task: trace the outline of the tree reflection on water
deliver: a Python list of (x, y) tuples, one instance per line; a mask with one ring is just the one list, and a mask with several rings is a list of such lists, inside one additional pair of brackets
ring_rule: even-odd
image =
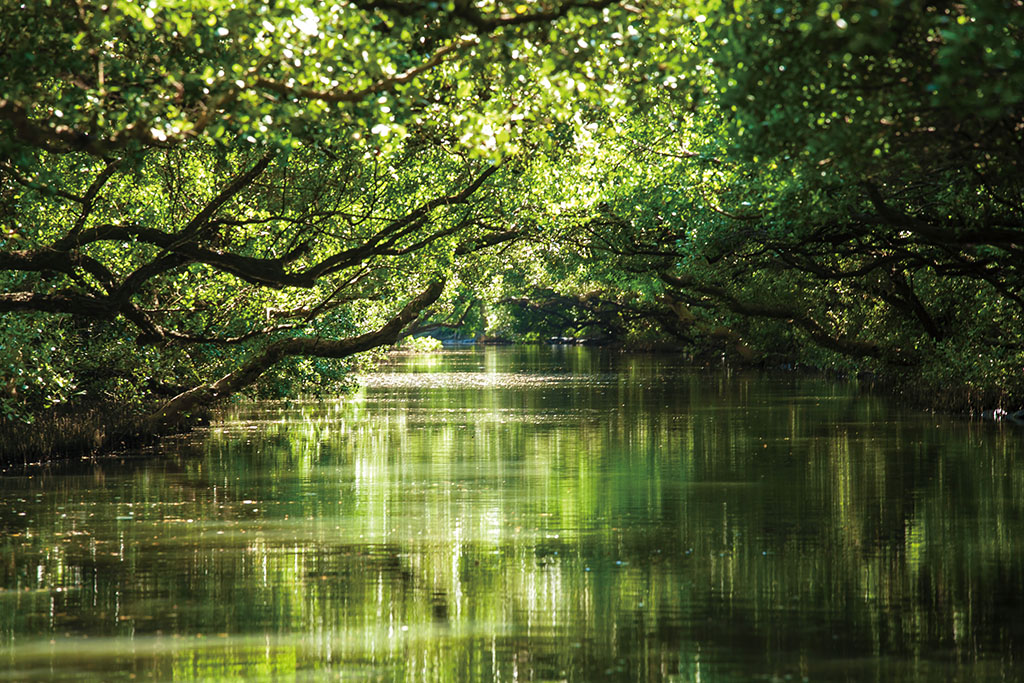
[(0, 663), (14, 679), (75, 677), (200, 679), (300, 677), (384, 680), (747, 680), (751, 678), (936, 680), (1021, 677), (1023, 552), (1024, 475), (1016, 431), (903, 410), (845, 384), (792, 376), (776, 377), (686, 369), (665, 357), (537, 348), (462, 351), (403, 358), (385, 374), (363, 378), (368, 388), (344, 402), (240, 405), (200, 437), (172, 443), (159, 453), (3, 476), (0, 503)]

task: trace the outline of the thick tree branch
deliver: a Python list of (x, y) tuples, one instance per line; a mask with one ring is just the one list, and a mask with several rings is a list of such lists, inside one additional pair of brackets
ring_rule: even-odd
[(109, 300), (105, 298), (100, 298), (68, 292), (58, 292), (47, 294), (32, 292), (5, 292), (0, 294), (0, 312), (15, 311), (34, 311), (69, 314), (83, 315), (96, 318), (102, 318), (114, 315), (115, 311)]
[(54, 195), (75, 203), (85, 203), (85, 197), (51, 186), (38, 183), (24, 176), (13, 166), (6, 162), (0, 164), (0, 171), (2, 171), (18, 184), (24, 187), (38, 192), (44, 195)]
[(991, 217), (983, 229), (951, 229), (945, 226), (937, 226), (927, 221), (894, 208), (886, 202), (877, 186), (867, 183), (866, 188), (868, 197), (883, 222), (891, 226), (911, 231), (933, 244), (962, 246), (967, 245), (984, 244), (1001, 247), (1019, 253), (1024, 242), (1024, 231), (1020, 221), (1008, 216), (1004, 217)]
[(258, 258), (213, 250), (199, 245), (197, 234), (218, 208), (259, 174), (269, 162), (269, 157), (264, 157), (253, 169), (237, 178), (201, 210), (179, 233), (168, 233), (158, 230), (131, 225), (100, 225), (60, 240), (50, 249), (17, 252), (13, 254), (0, 254), (0, 269), (44, 270), (49, 269), (66, 271), (68, 267), (67, 257), (59, 252), (101, 241), (140, 241), (165, 249), (167, 254), (139, 268), (124, 281), (115, 296), (120, 300), (130, 297), (149, 279), (187, 263), (201, 263), (231, 274), (249, 283), (276, 288), (292, 286), (305, 288), (314, 287), (321, 278), (359, 264), (376, 255), (401, 254), (417, 249), (456, 230), (446, 229), (401, 248), (394, 248), (395, 241), (407, 235), (429, 217), (430, 212), (437, 208), (465, 203), (499, 167), (491, 165), (459, 192), (429, 200), (376, 233), (360, 246), (340, 251), (303, 270), (289, 271), (285, 267), (296, 258), (296, 252), (277, 258)]
[(735, 313), (749, 317), (779, 320), (793, 324), (802, 330), (816, 343), (825, 348), (854, 357), (867, 357), (888, 359), (903, 365), (906, 361), (898, 351), (894, 352), (888, 351), (873, 341), (865, 341), (832, 335), (806, 313), (795, 309), (763, 303), (746, 302), (739, 300), (722, 287), (701, 283), (691, 277), (661, 273), (661, 280), (670, 287), (697, 292), (710, 298)]
[(161, 142), (151, 136), (142, 122), (129, 123), (122, 129), (103, 137), (79, 131), (67, 125), (48, 126), (36, 122), (20, 103), (7, 99), (0, 99), (0, 119), (5, 119), (11, 123), (15, 134), (21, 141), (31, 146), (57, 153), (80, 151), (101, 157), (122, 149), (135, 140), (150, 146), (161, 146)]
[(155, 432), (176, 424), (196, 410), (207, 407), (251, 385), (266, 371), (285, 358), (293, 356), (307, 356), (339, 359), (397, 341), (407, 326), (418, 318), (420, 312), (435, 302), (443, 291), (444, 282), (435, 281), (408, 303), (400, 312), (381, 328), (358, 336), (340, 340), (316, 338), (297, 338), (274, 341), (250, 358), (234, 371), (209, 384), (197, 386), (174, 397), (147, 419), (147, 426)]

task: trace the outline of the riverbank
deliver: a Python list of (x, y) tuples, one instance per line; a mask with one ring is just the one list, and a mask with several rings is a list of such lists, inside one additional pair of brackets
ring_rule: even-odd
[[(146, 415), (138, 410), (114, 405), (103, 405), (98, 407), (76, 406), (62, 406), (37, 415), (31, 423), (16, 421), (0, 421), (0, 465), (38, 463), (100, 456), (121, 450), (136, 448), (151, 444), (162, 436), (146, 430)], [(208, 423), (208, 416), (194, 424)]]

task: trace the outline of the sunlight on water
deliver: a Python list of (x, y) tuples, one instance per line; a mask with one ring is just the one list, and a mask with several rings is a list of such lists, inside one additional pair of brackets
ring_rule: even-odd
[(473, 388), (503, 388), (508, 389), (574, 386), (591, 386), (612, 385), (617, 378), (612, 374), (594, 375), (550, 375), (519, 373), (477, 372), (451, 372), (431, 374), (391, 372), (360, 376), (360, 385), (375, 389), (391, 388), (396, 389)]
[(161, 451), (15, 473), (0, 480), (0, 680), (601, 680), (1009, 680), (1023, 678), (1024, 486), (1019, 431), (907, 411), (841, 383), (791, 376), (715, 373), (682, 367), (667, 357), (635, 356), (582, 349), (471, 349), (401, 358), (384, 373), (363, 377), (365, 389), (343, 400), (247, 404), (232, 408), (211, 429), (166, 443)]

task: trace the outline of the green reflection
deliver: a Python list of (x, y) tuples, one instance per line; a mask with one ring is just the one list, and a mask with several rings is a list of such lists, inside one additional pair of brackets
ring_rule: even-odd
[(534, 347), (461, 351), (402, 358), (391, 371), (365, 378), (368, 388), (346, 402), (245, 405), (207, 432), (143, 456), (1, 478), (0, 669), (10, 678), (303, 679), (437, 680), (748, 680), (752, 678), (931, 680), (1019, 679), (1023, 625), (1018, 619), (1024, 572), (1024, 474), (1016, 431), (904, 411), (845, 385), (813, 379), (705, 372), (681, 367), (667, 357)]

